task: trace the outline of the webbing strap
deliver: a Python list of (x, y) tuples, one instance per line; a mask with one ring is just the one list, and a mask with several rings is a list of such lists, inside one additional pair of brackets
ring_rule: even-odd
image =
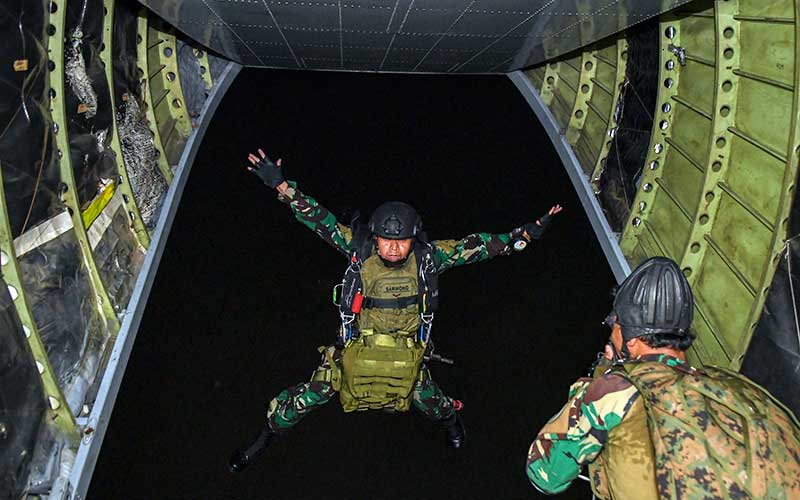
[(419, 297), (416, 295), (412, 296), (402, 297), (395, 299), (386, 299), (369, 297), (365, 297), (362, 306), (364, 308), (389, 309), (402, 309), (418, 303)]

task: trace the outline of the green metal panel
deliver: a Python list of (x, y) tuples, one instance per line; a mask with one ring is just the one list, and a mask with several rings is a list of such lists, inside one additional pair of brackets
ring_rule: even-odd
[[(659, 84), (649, 147), (636, 194), (619, 243), (631, 267), (652, 255), (666, 255), (680, 263), (697, 296), (694, 329), (699, 336), (689, 355), (694, 363), (713, 363), (738, 369), (748, 346), (784, 245), (800, 150), (798, 79), (798, 16), (800, 0), (702, 0), (661, 16), (659, 27)], [(610, 103), (617, 103), (625, 77), (626, 44), (623, 37), (616, 37), (616, 48), (610, 40), (526, 72), (532, 83), (541, 89), (541, 96), (573, 146), (576, 157), (590, 176), (596, 190), (616, 128)], [(579, 59), (584, 61), (593, 54), (596, 70), (586, 94)], [(588, 109), (580, 124), (573, 113)], [(595, 162), (592, 169), (585, 169), (591, 158)]]
[[(647, 228), (660, 248), (664, 248), (665, 243), (672, 243), (673, 233), (684, 221), (679, 217), (689, 217), (686, 208), (678, 205), (677, 198), (672, 191), (677, 186), (668, 186), (661, 178), (667, 156), (686, 157), (679, 151), (672, 155), (671, 151), (675, 143), (669, 140), (676, 127), (673, 117), (676, 111), (673, 98), (677, 93), (680, 82), (679, 66), (669, 51), (669, 44), (681, 46), (681, 33), (676, 29), (669, 39), (664, 32), (674, 20), (665, 16), (665, 21), (661, 23), (659, 79), (660, 83), (654, 116), (654, 124), (639, 190), (620, 241), (620, 247), (629, 258), (642, 232)], [(649, 217), (656, 212), (656, 219), (650, 222)], [(668, 256), (675, 258), (675, 253), (673, 249)], [(654, 210), (655, 206), (665, 207), (661, 210)], [(670, 60), (674, 61), (671, 66), (666, 63)], [(669, 213), (660, 214), (662, 210)], [(667, 192), (661, 194), (662, 189)]]
[(145, 111), (149, 128), (153, 136), (154, 147), (157, 152), (159, 170), (167, 183), (171, 182), (173, 175), (167, 157), (157, 123), (154, 107), (153, 97), (149, 83), (148, 62), (148, 12), (144, 9), (138, 13), (136, 44), (137, 42), (137, 66), (139, 73), (142, 77), (142, 93), (145, 104)]
[[(796, 174), (798, 135), (795, 61), (797, 57), (797, 6), (790, 1), (764, 3), (751, 0), (723, 0), (693, 3), (691, 10), (664, 15), (661, 20), (661, 82), (648, 164), (622, 238), (622, 249), (632, 263), (654, 254), (667, 255), (679, 261), (697, 296), (695, 328), (699, 338), (690, 354), (693, 361), (718, 364), (738, 368), (746, 350), (786, 237), (786, 224)], [(685, 65), (680, 64), (678, 52), (685, 50)]]
[(152, 98), (152, 109), (169, 165), (176, 165), (185, 146), (185, 142), (192, 130), (191, 122), (185, 107), (185, 102), (181, 87), (177, 59), (176, 37), (166, 31), (166, 26), (161, 23), (154, 24), (154, 19), (150, 18), (148, 22), (146, 44), (147, 42), (147, 70), (146, 75), (149, 94)]
[[(123, 195), (123, 202), (131, 220), (137, 240), (145, 248), (149, 247), (150, 239), (132, 193), (130, 181), (124, 164), (121, 146), (119, 140), (116, 112), (112, 109), (112, 125), (110, 146), (115, 155), (121, 180), (116, 187)], [(110, 100), (113, 104), (113, 63), (112, 59), (113, 47), (113, 36), (114, 0), (104, 0), (105, 14), (103, 28), (103, 47), (100, 53), (101, 59), (104, 63), (109, 92), (112, 96)]]
[[(582, 63), (581, 65), (582, 54), (579, 53), (575, 56), (570, 58), (564, 59), (559, 67), (561, 81), (571, 90), (573, 94), (576, 93), (579, 85)], [(559, 86), (558, 89), (563, 89), (563, 86)]]
[(596, 75), (597, 62), (596, 53), (593, 51), (585, 51), (581, 56), (579, 79), (576, 86), (576, 94), (566, 134), (567, 140), (569, 144), (574, 145), (577, 143), (583, 129), (589, 110), (588, 103), (593, 91), (595, 85), (593, 81)]
[(553, 101), (555, 88), (557, 87), (559, 78), (559, 62), (555, 61), (547, 64), (544, 77), (544, 82), (541, 88), (541, 97), (544, 104), (550, 107)]
[(211, 88), (213, 86), (213, 82), (209, 64), (208, 56), (206, 51), (202, 49), (196, 48), (193, 51), (199, 62), (200, 68), (200, 72), (203, 79), (207, 88)]
[[(551, 108), (553, 115), (562, 131), (566, 131), (568, 127), (577, 93), (577, 88), (576, 84), (568, 83), (569, 76), (565, 77), (565, 74), (569, 74), (571, 70), (566, 70), (559, 75), (558, 86), (554, 89), (554, 98)], [(569, 68), (563, 61), (560, 68)], [(577, 78), (577, 74), (572, 75)]]

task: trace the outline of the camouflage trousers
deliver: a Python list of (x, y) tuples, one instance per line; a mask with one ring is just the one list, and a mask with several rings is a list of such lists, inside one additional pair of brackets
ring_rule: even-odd
[[(338, 394), (330, 382), (313, 380), (286, 388), (270, 401), (267, 411), (267, 422), (271, 431), (278, 434), (284, 433), (299, 422), (309, 413), (327, 403)], [(413, 401), (413, 407), (419, 411), (428, 418), (435, 421), (449, 419), (461, 405), (461, 403), (445, 395), (439, 386), (431, 379), (428, 369), (423, 365), (421, 370), (425, 372), (420, 381), (416, 383), (412, 393)], [(317, 371), (331, 370), (329, 362), (323, 352), (322, 361)], [(332, 356), (335, 363), (339, 364), (341, 359), (341, 350), (335, 349)]]

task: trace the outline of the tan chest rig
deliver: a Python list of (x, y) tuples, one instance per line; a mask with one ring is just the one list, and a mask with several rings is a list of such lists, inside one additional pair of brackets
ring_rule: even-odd
[[(397, 411), (409, 411), (412, 401), (412, 390), (422, 375), (420, 370), (428, 339), (425, 326), (430, 324), (432, 314), (420, 314), (426, 307), (420, 307), (419, 268), (416, 256), (413, 252), (403, 266), (392, 268), (385, 266), (377, 255), (371, 255), (359, 266), (362, 301), (358, 312), (351, 317), (343, 314), (343, 333), (346, 342), (341, 357), (340, 369), (333, 368), (332, 379), (333, 386), (339, 393), (342, 406), (345, 412), (387, 408)], [(358, 333), (347, 335), (347, 328), (356, 328)]]

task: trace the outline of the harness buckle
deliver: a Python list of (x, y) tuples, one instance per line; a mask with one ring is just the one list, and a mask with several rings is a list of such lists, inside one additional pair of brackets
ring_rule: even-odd
[(430, 339), (431, 332), (432, 328), (432, 324), (434, 317), (434, 313), (421, 313), (420, 316), (422, 322), (419, 329), (418, 339), (423, 345), (427, 345)]
[(356, 315), (354, 314), (345, 314), (344, 312), (340, 312), (341, 322), (340, 334), (339, 336), (341, 341), (343, 345), (351, 340), (353, 337), (352, 325), (355, 319)]

